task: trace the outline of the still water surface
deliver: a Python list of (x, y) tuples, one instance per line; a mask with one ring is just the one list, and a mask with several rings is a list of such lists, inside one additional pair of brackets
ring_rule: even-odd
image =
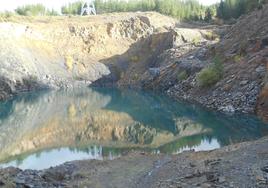
[(216, 149), (230, 144), (257, 139), (268, 134), (268, 126), (253, 116), (245, 115), (229, 116), (207, 110), (197, 105), (181, 102), (176, 102), (165, 96), (144, 92), (138, 92), (131, 90), (124, 90), (97, 88), (85, 88), (85, 89), (61, 91), (46, 91), (24, 94), (5, 102), (0, 103), (0, 167), (14, 166), (24, 169), (43, 169), (58, 165), (68, 161), (86, 159), (113, 159), (133, 150), (145, 151), (153, 153), (164, 153), (175, 154), (187, 150), (194, 149), (198, 151)]

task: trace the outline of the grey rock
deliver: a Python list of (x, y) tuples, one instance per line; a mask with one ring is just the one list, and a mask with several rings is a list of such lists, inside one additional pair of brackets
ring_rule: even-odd
[(219, 183), (223, 183), (227, 181), (226, 180), (225, 177), (221, 176), (220, 178), (219, 176)]
[(261, 65), (262, 66), (258, 66), (255, 70), (257, 73), (261, 73), (266, 71), (266, 70), (265, 66)]
[(19, 179), (18, 177), (14, 179), (14, 182), (17, 184), (25, 184), (27, 182), (25, 180), (20, 177)]
[(261, 170), (266, 173), (268, 173), (268, 165), (263, 167), (262, 166)]
[(242, 86), (248, 84), (249, 81), (248, 80), (244, 80), (240, 82), (240, 86)]
[(232, 105), (229, 105), (221, 107), (220, 106), (219, 110), (226, 113), (234, 113), (236, 111), (234, 107)]
[(154, 77), (161, 75), (160, 74), (160, 68), (149, 68), (149, 73)]

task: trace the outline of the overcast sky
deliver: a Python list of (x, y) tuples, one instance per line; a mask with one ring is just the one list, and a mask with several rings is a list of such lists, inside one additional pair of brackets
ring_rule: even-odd
[[(9, 10), (14, 10), (16, 7), (27, 4), (33, 4), (40, 3), (44, 5), (48, 8), (52, 9), (52, 8), (56, 10), (60, 11), (60, 7), (63, 5), (67, 4), (70, 2), (74, 2), (78, 0), (0, 0), (0, 11)], [(207, 5), (209, 5), (214, 3), (220, 0), (199, 0), (202, 4)]]

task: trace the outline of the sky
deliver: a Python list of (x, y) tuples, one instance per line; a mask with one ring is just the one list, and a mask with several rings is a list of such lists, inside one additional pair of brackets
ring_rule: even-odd
[[(4, 11), (6, 10), (11, 11), (15, 9), (16, 7), (27, 4), (35, 4), (40, 3), (46, 6), (47, 8), (52, 9), (52, 8), (58, 11), (60, 11), (61, 6), (64, 5), (69, 4), (67, 3), (78, 1), (76, 0), (0, 0), (0, 11)], [(219, 1), (220, 0), (199, 0), (202, 4), (206, 5), (210, 5)]]

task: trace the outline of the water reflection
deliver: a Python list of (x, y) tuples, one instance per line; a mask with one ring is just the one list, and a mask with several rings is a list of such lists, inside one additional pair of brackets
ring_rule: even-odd
[(51, 166), (56, 166), (60, 164), (64, 161), (71, 161), (79, 159), (83, 160), (84, 159), (90, 159), (103, 160), (102, 151), (101, 152), (101, 147), (96, 147), (96, 146), (92, 148), (89, 148), (90, 152), (81, 152), (77, 150), (76, 149), (72, 150), (68, 148), (53, 149), (47, 150), (30, 155), (24, 158), (19, 158), (17, 159), (2, 165), (2, 167), (15, 166), (19, 167), (22, 169), (34, 169), (39, 170), (47, 168)]
[(10, 165), (24, 168), (41, 169), (57, 165), (70, 160), (114, 158), (129, 150), (144, 150), (155, 153), (177, 153), (188, 149), (203, 150), (209, 150), (233, 143), (259, 138), (268, 132), (268, 127), (254, 117), (246, 116), (228, 116), (208, 111), (195, 105), (175, 102), (164, 96), (149, 93), (126, 90), (86, 88), (77, 90), (38, 92), (19, 96), (12, 100), (0, 103), (0, 160), (5, 166)]

